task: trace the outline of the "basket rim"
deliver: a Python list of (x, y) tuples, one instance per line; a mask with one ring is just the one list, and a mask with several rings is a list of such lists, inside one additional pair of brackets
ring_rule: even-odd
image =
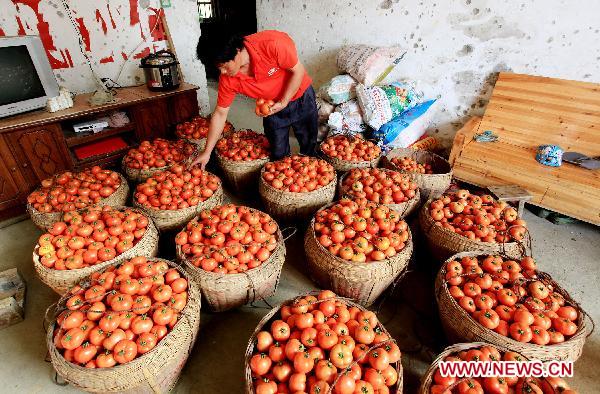
[(173, 213), (182, 212), (187, 212), (184, 210), (188, 210), (191, 212), (197, 209), (199, 205), (209, 202), (213, 200), (223, 194), (223, 189), (222, 180), (216, 175), (208, 171), (203, 170), (211, 175), (215, 176), (219, 182), (218, 188), (214, 191), (212, 195), (205, 200), (198, 202), (198, 204), (184, 208), (177, 209), (173, 210), (167, 209), (162, 209), (150, 206), (149, 207), (139, 204), (135, 198), (135, 191), (132, 196), (134, 207), (142, 210), (147, 211), (153, 214), (165, 212), (165, 213), (169, 212)]
[(435, 225), (436, 222), (433, 219), (429, 214), (429, 210), (428, 207), (435, 198), (430, 197), (423, 205), (421, 209), (421, 216), (429, 226), (430, 230), (434, 226), (443, 233), (448, 236), (455, 236), (466, 242), (470, 243), (474, 245), (482, 245), (489, 248), (501, 247), (501, 245), (512, 247), (516, 247), (520, 244), (514, 241), (502, 243), (498, 242), (486, 242), (475, 240), (470, 239), (447, 229), (442, 226)]
[[(379, 261), (371, 260), (366, 260), (364, 263), (356, 264), (350, 261), (345, 260), (337, 256), (335, 256), (318, 242), (314, 228), (316, 212), (315, 214), (310, 221), (306, 235), (306, 237), (311, 236), (317, 245), (320, 251), (327, 253), (328, 256), (339, 264), (349, 265), (355, 268), (363, 266), (371, 267), (375, 265), (380, 266), (386, 265), (397, 256), (406, 250), (413, 242), (412, 232), (405, 219), (401, 217), (401, 220), (407, 223), (408, 238), (405, 243), (405, 247), (390, 258), (387, 258)], [(317, 211), (317, 213), (324, 209), (326, 209), (338, 203), (337, 200), (324, 206)], [(386, 205), (374, 203), (373, 204), (385, 206)]]
[[(185, 264), (189, 268), (202, 274), (205, 274), (209, 277), (217, 279), (225, 277), (228, 278), (236, 278), (247, 277), (248, 272), (262, 267), (268, 263), (272, 262), (275, 255), (275, 251), (283, 246), (285, 241), (279, 225), (272, 216), (267, 213), (254, 208), (243, 205), (239, 205), (235, 204), (236, 206), (240, 206), (248, 208), (251, 210), (266, 214), (277, 224), (277, 228), (276, 235), (277, 245), (270, 255), (268, 259), (263, 262), (258, 266), (241, 273), (230, 274), (226, 273), (216, 273), (207, 271), (195, 266), (191, 262), (181, 251), (181, 245), (176, 245), (176, 252), (177, 258)], [(198, 216), (196, 216), (188, 222), (188, 223), (194, 220), (197, 220)], [(186, 223), (183, 228), (187, 227), (187, 223)]]
[[(434, 283), (436, 301), (439, 308), (442, 291), (446, 297), (450, 299), (450, 304), (452, 308), (451, 312), (460, 313), (462, 318), (472, 324), (485, 328), (463, 309), (450, 294), (445, 279), (446, 267), (448, 262), (455, 259), (465, 257), (488, 256), (493, 254), (479, 251), (469, 251), (455, 254), (448, 259), (444, 261), (439, 270)], [(579, 339), (580, 335), (587, 335), (587, 325), (585, 317), (587, 314), (580, 305), (573, 306), (578, 310), (578, 323), (577, 331), (569, 338), (562, 342), (554, 344), (540, 345), (530, 342), (525, 343), (517, 341), (509, 336), (504, 336), (490, 329), (486, 329), (486, 334), (495, 340), (507, 342), (512, 346), (527, 347), (531, 349), (549, 349), (561, 347), (572, 344), (574, 339)], [(552, 279), (556, 290), (562, 295), (567, 292), (557, 282)], [(548, 275), (543, 271), (536, 271), (535, 271)]]
[[(359, 164), (370, 164), (379, 160), (383, 155), (383, 151), (379, 148), (380, 150), (379, 155), (376, 157), (370, 160), (351, 161), (342, 159), (335, 157), (330, 156), (324, 152), (323, 153), (322, 146), (326, 141), (328, 137), (322, 141), (318, 144), (319, 150), (325, 157), (332, 160), (336, 160), (342, 162), (349, 163), (354, 165)], [(365, 141), (369, 141), (374, 143), (374, 140), (361, 138), (361, 139)], [(343, 134), (336, 134), (338, 135), (342, 135), (346, 136)], [(357, 138), (359, 137), (355, 137), (353, 138)], [(375, 145), (377, 146), (376, 142)], [(347, 135), (346, 138), (348, 138)]]
[[(386, 172), (395, 172), (404, 175), (408, 176), (409, 173), (402, 172), (397, 170), (393, 170), (388, 168), (381, 168), (377, 167), (373, 168), (372, 167), (368, 168), (354, 168), (349, 170), (340, 176), (339, 181), (338, 180), (339, 185), (340, 197), (349, 196), (353, 198), (351, 194), (344, 190), (343, 184), (344, 180), (352, 171), (357, 170), (362, 170), (375, 169)], [(382, 204), (391, 208), (396, 205), (401, 205), (405, 204), (410, 205), (420, 201), (420, 188), (417, 184), (417, 188), (415, 190), (415, 196), (414, 196), (406, 201), (400, 203)], [(409, 179), (410, 182), (416, 184), (413, 179)]]
[[(252, 374), (249, 361), (253, 354), (257, 335), (261, 331), (262, 331), (269, 321), (280, 311), (282, 307), (291, 304), (295, 299), (312, 295), (316, 297), (320, 291), (310, 291), (285, 300), (279, 303), (266, 313), (257, 324), (254, 331), (249, 337), (244, 357), (244, 369), (246, 388), (246, 393), (254, 393), (251, 377)], [(345, 303), (349, 309), (351, 307), (356, 307), (361, 311), (369, 311), (369, 309), (361, 305), (350, 298), (342, 297), (337, 295), (323, 300), (317, 302), (322, 302), (328, 300), (339, 300)], [(403, 387), (403, 370), (402, 361), (401, 359), (395, 363), (396, 365), (395, 369), (398, 374), (398, 380), (394, 386), (397, 393), (403, 391), (399, 390)], [(382, 322), (378, 319), (378, 325), (385, 334), (387, 334), (391, 343), (398, 343), (396, 339), (391, 335)], [(333, 392), (331, 388), (329, 392)]]
[[(447, 159), (433, 152), (421, 149), (417, 150), (409, 148), (394, 148), (383, 155), (382, 159), (395, 169), (396, 171), (408, 174), (413, 174), (425, 177), (444, 176), (453, 175), (452, 167)], [(435, 172), (432, 174), (424, 174), (407, 171), (399, 168), (393, 163), (392, 164), (391, 159), (405, 154), (410, 154), (410, 157), (422, 165), (423, 158), (417, 157), (419, 155), (429, 156), (433, 159), (444, 163), (447, 166), (448, 172)]]
[[(263, 187), (264, 186), (266, 190), (274, 194), (279, 194), (285, 196), (289, 195), (290, 196), (300, 197), (313, 195), (324, 190), (328, 187), (330, 187), (332, 183), (335, 185), (337, 184), (337, 174), (335, 168), (331, 167), (334, 172), (334, 176), (332, 180), (327, 184), (320, 187), (312, 191), (306, 192), (294, 192), (282, 190), (277, 189), (264, 180), (263, 175), (265, 171), (265, 165), (260, 170), (259, 181)], [(330, 162), (327, 164), (331, 166)]]
[[(125, 251), (120, 254), (115, 256), (114, 258), (92, 266), (70, 270), (58, 270), (49, 268), (43, 265), (40, 261), (41, 256), (36, 252), (39, 248), (39, 243), (35, 244), (33, 252), (33, 257), (34, 265), (37, 265), (39, 269), (43, 270), (44, 272), (51, 273), (55, 275), (70, 274), (75, 274), (84, 270), (92, 268), (97, 268), (94, 272), (105, 268), (116, 263), (113, 261), (128, 251)], [(147, 230), (144, 234), (132, 248), (135, 248), (144, 239), (149, 236), (152, 231), (158, 234), (158, 229), (151, 218), (146, 216), (143, 212), (136, 212), (143, 215), (148, 219), (148, 225)], [(135, 211), (142, 211), (136, 207), (131, 207), (121, 206), (122, 207), (112, 207), (119, 210), (124, 209), (131, 209)], [(153, 230), (149, 230), (151, 226)]]
[[(201, 309), (201, 301), (200, 292), (192, 279), (190, 274), (186, 272), (181, 265), (171, 260), (155, 257), (147, 257), (148, 261), (162, 261), (167, 262), (171, 268), (177, 269), (179, 273), (185, 275), (185, 279), (188, 280), (188, 290), (192, 289), (195, 294), (194, 297), (198, 304), (199, 309)], [(132, 362), (138, 362), (145, 361), (148, 357), (144, 356), (151, 354), (162, 341), (172, 334), (176, 327), (178, 327), (182, 321), (180, 318), (167, 335), (158, 342), (154, 348), (131, 361), (124, 364), (118, 364), (112, 367), (98, 368), (99, 367), (93, 369), (100, 371), (106, 371), (110, 370), (115, 371), (129, 367), (130, 367)], [(86, 368), (66, 360), (53, 343), (53, 333), (56, 323), (56, 318), (53, 318), (53, 322), (48, 327), (46, 341), (47, 339), (47, 346), (49, 351), (55, 351), (66, 362), (73, 368), (74, 368), (80, 372), (89, 372), (91, 368)], [(183, 316), (184, 312), (188, 312), (191, 307), (189, 300), (192, 298), (188, 296), (188, 301), (183, 309), (181, 310), (180, 315)], [(79, 282), (89, 280), (90, 276), (88, 276)], [(63, 299), (66, 301), (66, 297), (60, 297)], [(118, 266), (125, 262), (121, 262)], [(65, 296), (70, 293), (68, 291)]]
[[(124, 175), (117, 171), (113, 171), (119, 175), (121, 181), (113, 193), (106, 197), (101, 198), (98, 202), (94, 204), (90, 204), (83, 208), (75, 209), (76, 212), (80, 211), (92, 206), (97, 205), (101, 205), (102, 201), (112, 197), (116, 194), (124, 183), (127, 184), (128, 182)], [(62, 220), (62, 215), (67, 212), (61, 211), (45, 212), (41, 212), (35, 209), (33, 205), (28, 202), (26, 207), (31, 210), (33, 214), (42, 215), (46, 215), (59, 214)], [(39, 190), (42, 186), (36, 188), (32, 193)]]

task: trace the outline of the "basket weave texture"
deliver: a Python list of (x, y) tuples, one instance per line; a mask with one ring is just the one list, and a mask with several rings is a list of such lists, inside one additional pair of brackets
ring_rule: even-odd
[[(398, 148), (390, 151), (381, 159), (381, 165), (386, 168), (408, 174), (414, 182), (416, 182), (421, 192), (421, 197), (425, 200), (437, 197), (445, 192), (451, 184), (452, 176), (452, 169), (448, 161), (442, 157), (431, 152), (423, 150), (416, 150), (408, 148)], [(396, 157), (409, 157), (421, 164), (430, 164), (434, 174), (423, 174), (405, 171), (394, 165), (390, 160)]]
[(184, 278), (188, 279), (188, 296), (187, 303), (181, 313), (178, 321), (171, 331), (150, 351), (127, 363), (108, 368), (97, 368), (93, 369), (85, 368), (69, 362), (61, 355), (54, 345), (53, 334), (55, 322), (49, 327), (46, 338), (51, 361), (56, 372), (65, 380), (74, 386), (84, 391), (98, 393), (124, 393), (131, 394), (154, 393), (165, 393), (170, 391), (175, 387), (181, 371), (190, 355), (198, 333), (200, 322), (201, 299), (197, 285), (181, 267), (171, 261), (155, 258), (150, 261), (164, 261), (172, 268), (176, 268)]
[(234, 190), (237, 194), (246, 193), (250, 193), (255, 190), (262, 167), (269, 161), (269, 158), (265, 158), (249, 161), (234, 161), (226, 158), (219, 154), (218, 150), (215, 149), (215, 154), (219, 165), (227, 182)]
[(152, 207), (146, 207), (140, 204), (134, 199), (133, 205), (140, 210), (153, 221), (157, 228), (162, 231), (172, 230), (180, 228), (196, 216), (201, 211), (207, 209), (211, 209), (222, 204), (223, 200), (223, 189), (220, 181), (219, 186), (212, 196), (194, 206), (176, 210), (163, 210)]
[(335, 256), (321, 245), (315, 235), (313, 218), (305, 235), (304, 243), (307, 260), (307, 264), (311, 278), (323, 288), (330, 289), (341, 296), (351, 298), (366, 307), (372, 305), (375, 301), (394, 281), (408, 266), (413, 250), (412, 236), (409, 229), (409, 237), (404, 248), (394, 256), (386, 260), (361, 263), (357, 263), (345, 260)]
[[(36, 226), (43, 231), (45, 231), (49, 228), (56, 222), (62, 219), (63, 212), (42, 213), (36, 210), (32, 205), (28, 203), (26, 209), (31, 219)], [(120, 184), (113, 194), (105, 198), (100, 199), (96, 205), (104, 206), (105, 205), (116, 207), (125, 205), (129, 194), (129, 186), (127, 180), (119, 173), (120, 180)]]
[[(295, 299), (290, 299), (274, 307), (261, 319), (250, 338), (247, 345), (245, 356), (245, 375), (246, 381), (245, 394), (254, 394), (255, 392), (253, 385), (252, 374), (250, 366), (250, 360), (254, 352), (257, 341), (257, 335), (260, 331), (264, 330), (266, 325), (277, 319), (276, 314), (279, 313), (283, 306), (292, 304)], [(400, 361), (390, 365), (394, 366), (398, 375), (398, 380), (395, 386), (389, 388), (389, 392), (393, 394), (403, 393), (403, 369)], [(317, 303), (328, 300), (335, 299), (342, 301), (349, 307), (355, 307), (364, 312), (368, 309), (348, 298), (338, 297), (325, 299), (315, 302)], [(379, 321), (378, 326), (382, 332), (392, 338), (392, 337), (383, 325)], [(302, 297), (309, 295), (318, 295), (317, 291), (299, 296)], [(334, 391), (331, 388), (329, 392), (323, 394), (329, 394)], [(346, 369), (349, 370), (355, 362)], [(393, 339), (389, 342), (396, 342)], [(379, 344), (373, 347), (381, 346)]]
[(429, 213), (428, 207), (432, 200), (430, 199), (422, 206), (419, 216), (420, 227), (425, 236), (431, 253), (437, 260), (442, 261), (457, 253), (471, 251), (480, 251), (481, 253), (496, 254), (503, 254), (513, 258), (517, 258), (522, 256), (524, 251), (524, 246), (516, 242), (497, 243), (483, 242), (469, 239), (441, 226), (437, 225)]
[(284, 221), (301, 220), (305, 220), (309, 218), (318, 210), (322, 207), (330, 203), (334, 200), (336, 188), (336, 176), (332, 179), (330, 183), (311, 192), (293, 192), (278, 190), (267, 183), (262, 176), (264, 168), (260, 171), (259, 188), (259, 192), (262, 201), (268, 213), (273, 216)]
[(481, 256), (482, 252), (463, 252), (453, 256), (444, 263), (438, 273), (435, 283), (436, 296), (441, 322), (448, 339), (453, 342), (484, 342), (520, 353), (530, 359), (545, 361), (556, 360), (568, 360), (575, 361), (580, 357), (587, 335), (586, 314), (565, 290), (546, 273), (537, 271), (540, 278), (553, 286), (554, 290), (562, 295), (568, 303), (578, 309), (577, 331), (573, 336), (561, 343), (543, 346), (532, 343), (523, 343), (499, 334), (492, 330), (486, 328), (472, 318), (456, 301), (449, 292), (445, 279), (447, 262), (464, 257)]
[(286, 250), (281, 231), (276, 232), (277, 245), (268, 259), (258, 266), (243, 273), (231, 274), (224, 274), (209, 272), (193, 265), (191, 261), (183, 254), (179, 245), (176, 250), (178, 259), (183, 262), (189, 275), (199, 284), (202, 294), (210, 309), (215, 312), (220, 312), (228, 310), (256, 301), (263, 300), (274, 295), (278, 286), (283, 265), (285, 261)]
[[(45, 267), (40, 261), (40, 257), (37, 253), (37, 245), (33, 252), (33, 261), (36, 272), (41, 281), (58, 293), (62, 295), (82, 280), (92, 274), (92, 273), (136, 256), (155, 257), (158, 252), (158, 230), (150, 219), (145, 233), (139, 241), (130, 249), (116, 256), (114, 259), (88, 267), (72, 270), (58, 270)], [(134, 208), (138, 213), (144, 213), (142, 212)]]

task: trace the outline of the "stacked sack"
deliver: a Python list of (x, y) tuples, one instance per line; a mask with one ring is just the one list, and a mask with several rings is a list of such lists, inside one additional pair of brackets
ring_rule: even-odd
[[(377, 140), (380, 146), (392, 148), (410, 146), (424, 137), (426, 129), (429, 125), (433, 111), (431, 109), (436, 100), (425, 100), (422, 92), (417, 88), (415, 83), (410, 81), (398, 81), (388, 82), (386, 78), (407, 52), (398, 46), (380, 47), (364, 45), (349, 45), (343, 47), (337, 55), (337, 67), (347, 74), (338, 75), (320, 88), (318, 101), (320, 119), (322, 123), (326, 117), (331, 132), (358, 133), (366, 134)], [(435, 141), (430, 141), (425, 145), (432, 145)]]

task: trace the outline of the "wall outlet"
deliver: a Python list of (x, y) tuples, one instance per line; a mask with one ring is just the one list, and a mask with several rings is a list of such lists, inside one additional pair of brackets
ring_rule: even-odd
[(167, 8), (171, 7), (171, 0), (160, 0), (161, 6), (163, 8)]

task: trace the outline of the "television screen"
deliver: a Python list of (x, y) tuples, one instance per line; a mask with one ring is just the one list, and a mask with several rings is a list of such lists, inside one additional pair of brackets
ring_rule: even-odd
[(45, 96), (45, 91), (36, 70), (27, 48), (24, 44), (16, 46), (0, 47), (0, 106), (44, 96)]

